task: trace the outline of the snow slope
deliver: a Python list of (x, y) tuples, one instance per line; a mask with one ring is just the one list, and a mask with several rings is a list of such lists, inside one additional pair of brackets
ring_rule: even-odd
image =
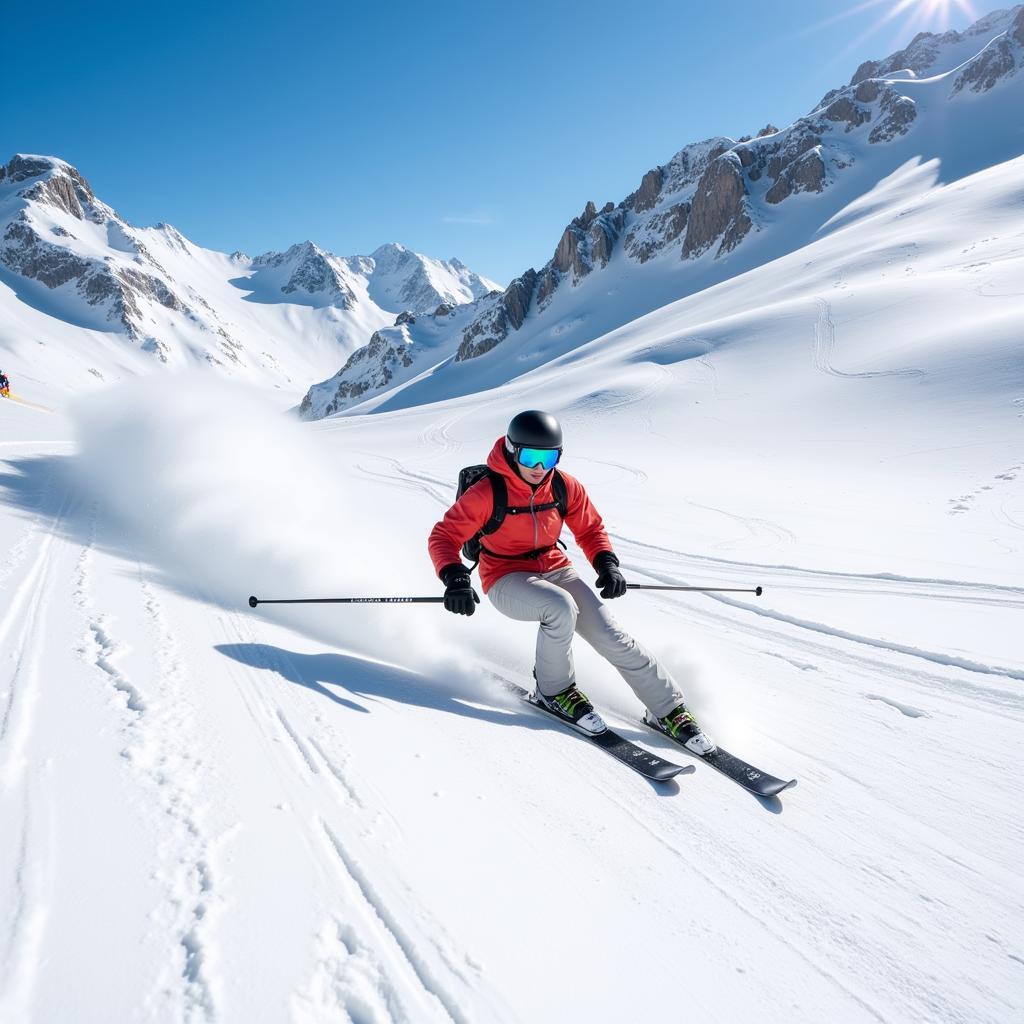
[[(0, 1021), (610, 1021), (614, 1020), (1011, 1022), (1024, 1012), (1024, 894), (1019, 753), (1024, 736), (1022, 625), (1024, 179), (1020, 158), (947, 182), (936, 163), (909, 161), (803, 249), (637, 319), (482, 395), (306, 425), (267, 415), (266, 392), (234, 392), (208, 375), (131, 381), (65, 409), (63, 381), (15, 389), (38, 407), (0, 402), (0, 879)], [(264, 597), (439, 593), (425, 550), (426, 533), (450, 502), (458, 467), (479, 460), (512, 413), (527, 405), (555, 410), (567, 430), (566, 468), (584, 479), (633, 581), (765, 586), (764, 596), (631, 593), (614, 606), (620, 622), (666, 660), (712, 735), (768, 770), (800, 778), (782, 800), (758, 801), (707, 768), (657, 788), (510, 698), (500, 679), (528, 679), (534, 632), (483, 605), (469, 621), (430, 606), (245, 606), (250, 591)], [(615, 673), (579, 644), (579, 677), (617, 728), (665, 756), (684, 756), (635, 724), (640, 708)]]

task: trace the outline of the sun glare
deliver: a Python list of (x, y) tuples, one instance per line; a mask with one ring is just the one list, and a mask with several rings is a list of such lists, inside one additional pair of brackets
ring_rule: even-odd
[(977, 17), (969, 0), (911, 0), (906, 6), (919, 8), (923, 19), (936, 18), (939, 22), (938, 28), (944, 29), (948, 28), (950, 9), (957, 8), (963, 11), (973, 18)]
[(970, 0), (863, 0), (808, 28), (808, 33), (821, 29), (869, 10), (878, 10), (878, 16), (864, 31), (849, 43), (838, 57), (845, 56), (897, 19), (901, 19), (897, 32), (897, 37), (908, 42), (915, 33), (921, 31), (944, 31), (949, 28), (951, 12), (961, 11), (975, 21), (978, 16)]

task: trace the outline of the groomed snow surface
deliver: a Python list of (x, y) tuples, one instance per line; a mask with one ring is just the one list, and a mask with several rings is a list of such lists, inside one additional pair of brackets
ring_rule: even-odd
[[(652, 313), (494, 390), (419, 407), (300, 426), (277, 411), (299, 396), (235, 391), (209, 375), (149, 377), (67, 404), (65, 381), (35, 382), (8, 366), (20, 402), (0, 404), (0, 1022), (516, 1021), (1012, 1022), (1024, 1014), (1024, 882), (1022, 876), (1024, 413), (1024, 178), (1020, 159), (953, 182), (912, 166), (843, 218), (842, 226), (792, 255)], [(458, 467), (480, 461), (511, 415), (525, 406), (555, 410), (567, 431), (566, 468), (587, 484), (632, 581), (765, 587), (764, 596), (631, 593), (614, 606), (621, 623), (669, 664), (706, 727), (722, 744), (799, 787), (762, 802), (706, 767), (657, 787), (514, 700), (500, 682), (530, 678), (534, 628), (504, 619), (485, 602), (468, 621), (433, 606), (246, 606), (250, 592), (265, 597), (440, 593), (425, 553), (426, 534), (450, 502)], [(578, 645), (578, 677), (616, 729), (674, 760), (687, 756), (636, 724), (641, 708), (615, 671)]]

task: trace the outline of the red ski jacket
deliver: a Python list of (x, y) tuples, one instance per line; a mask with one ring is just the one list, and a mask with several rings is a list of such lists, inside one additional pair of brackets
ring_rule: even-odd
[[(557, 542), (563, 521), (556, 507), (529, 515), (507, 515), (497, 531), (482, 538), (483, 546), (499, 554), (520, 554), (552, 545), (535, 559), (494, 558), (482, 552), (479, 568), (482, 587), (485, 594), (500, 577), (513, 572), (546, 573), (572, 564)], [(428, 541), (429, 553), (438, 574), (445, 566), (461, 562), (461, 546), (478, 532), (491, 516), (493, 505), (492, 484), (485, 476), (464, 493), (433, 528)], [(580, 482), (560, 470), (567, 490), (567, 512), (565, 521), (589, 561), (602, 551), (613, 551), (599, 515)], [(550, 472), (535, 490), (507, 463), (504, 452), (504, 436), (495, 441), (487, 460), (487, 467), (503, 476), (508, 490), (508, 506), (520, 507), (554, 502)]]

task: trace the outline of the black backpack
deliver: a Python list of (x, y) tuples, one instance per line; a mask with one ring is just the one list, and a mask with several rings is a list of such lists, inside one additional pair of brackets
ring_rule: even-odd
[[(485, 465), (476, 465), (463, 468), (459, 474), (457, 498), (485, 476), (490, 479), (493, 501), (491, 516), (481, 529), (462, 546), (462, 554), (476, 566), (483, 550), (481, 542), (482, 537), (493, 533), (500, 527), (506, 516), (555, 509), (564, 520), (567, 513), (567, 491), (564, 478), (557, 470), (553, 470), (552, 487), (555, 501), (532, 506), (508, 506), (508, 495), (505, 481), (501, 474), (495, 472)], [(503, 555), (487, 551), (493, 557), (512, 559), (536, 557), (550, 546), (516, 555)]]

